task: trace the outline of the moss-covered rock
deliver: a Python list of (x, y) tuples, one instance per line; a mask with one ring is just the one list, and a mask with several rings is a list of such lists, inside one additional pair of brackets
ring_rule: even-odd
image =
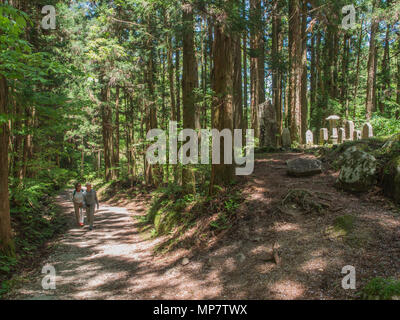
[(397, 203), (400, 203), (400, 155), (396, 156), (387, 165), (384, 170), (383, 179), (383, 186), (384, 194), (389, 197), (393, 198)]
[(375, 157), (353, 146), (347, 149), (343, 154), (342, 161), (343, 159), (343, 164), (341, 168), (338, 180), (338, 185), (345, 190), (353, 192), (361, 192), (369, 190), (376, 182), (376, 172), (377, 162)]

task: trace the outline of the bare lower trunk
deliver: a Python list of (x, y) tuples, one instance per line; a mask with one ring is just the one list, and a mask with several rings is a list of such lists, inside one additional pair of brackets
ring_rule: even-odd
[[(8, 255), (14, 255), (14, 249), (12, 239), (10, 216), (8, 184), (8, 154), (9, 134), (7, 122), (2, 122), (0, 125), (0, 253)], [(0, 76), (0, 116), (7, 116), (8, 112), (7, 98), (8, 94), (7, 83), (6, 79), (2, 76)]]
[[(213, 88), (215, 95), (213, 98), (213, 128), (220, 130), (229, 129), (232, 133), (233, 125), (233, 69), (232, 44), (232, 40), (223, 25), (216, 25), (214, 36), (214, 51)], [(233, 168), (232, 164), (224, 164), (224, 151), (229, 152), (233, 150), (225, 150), (223, 142), (221, 147), (218, 151), (220, 154), (220, 164), (212, 164), (212, 170), (210, 188), (210, 192), (213, 192), (213, 185), (225, 185), (232, 181), (233, 175)]]

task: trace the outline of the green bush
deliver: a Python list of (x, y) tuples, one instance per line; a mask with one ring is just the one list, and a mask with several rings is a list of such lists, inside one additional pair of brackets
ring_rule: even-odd
[(369, 281), (361, 291), (361, 298), (371, 300), (389, 300), (396, 296), (400, 296), (400, 280), (393, 279), (391, 278), (387, 279), (378, 277)]
[(373, 127), (375, 136), (389, 136), (400, 132), (400, 121), (394, 118), (395, 117), (389, 118), (383, 117), (378, 115), (374, 115), (376, 116), (373, 116), (370, 122)]

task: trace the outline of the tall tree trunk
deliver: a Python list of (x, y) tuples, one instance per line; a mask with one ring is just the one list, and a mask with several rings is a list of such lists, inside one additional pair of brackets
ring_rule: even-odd
[(301, 48), (302, 44), (301, 39), (301, 33), (300, 26), (301, 28), (300, 9), (300, 0), (289, 0), (289, 66), (290, 70), (289, 85), (289, 118), (290, 130), (292, 141), (301, 142), (301, 79), (302, 70), (301, 59)]
[[(376, 109), (376, 34), (378, 29), (379, 23), (378, 18), (374, 17), (371, 24), (371, 28), (369, 48), (369, 53), (367, 70), (368, 74), (366, 92), (367, 90), (366, 103), (366, 119), (370, 121), (372, 114)], [(375, 8), (376, 1), (373, 6)]]
[[(183, 32), (183, 64), (182, 87), (183, 115), (183, 127), (186, 129), (200, 129), (199, 114), (196, 98), (196, 93), (195, 91), (198, 87), (198, 68), (195, 54), (194, 33), (193, 7), (189, 4), (185, 3), (183, 10), (183, 21), (184, 25)], [(195, 177), (193, 168), (189, 165), (187, 165), (182, 168), (182, 183), (187, 193), (195, 193)]]
[[(9, 134), (8, 122), (3, 120), (0, 124), (0, 253), (7, 255), (14, 255), (14, 248), (12, 240), (12, 235), (10, 217), (9, 195), (8, 186), (8, 156)], [(0, 115), (7, 117), (8, 113), (8, 102), (7, 104), (8, 93), (7, 80), (0, 74)]]
[(250, 35), (251, 57), (250, 64), (251, 92), (251, 128), (254, 129), (254, 133), (255, 137), (259, 137), (259, 130), (258, 107), (261, 103), (265, 102), (264, 75), (264, 46), (262, 22), (262, 5), (261, 7), (262, 0), (250, 0), (250, 24), (251, 22)]
[(101, 103), (102, 125), (102, 129), (104, 152), (105, 176), (105, 181), (110, 181), (113, 177), (112, 173), (113, 153), (113, 137), (112, 114), (112, 109), (110, 105), (110, 88), (108, 84), (103, 82), (101, 90)]
[(115, 140), (113, 146), (113, 156), (114, 154), (113, 161), (113, 179), (118, 179), (119, 177), (119, 164), (120, 142), (120, 118), (119, 114), (120, 114), (119, 110), (120, 104), (120, 88), (118, 85), (116, 88), (116, 92), (115, 113)]
[(244, 33), (243, 38), (243, 103), (244, 101), (243, 108), (243, 139), (243, 143), (244, 143), (246, 135), (246, 129), (248, 129), (248, 76), (247, 49), (247, 29)]
[(357, 99), (359, 83), (360, 66), (360, 62), (362, 51), (363, 28), (363, 21), (361, 21), (361, 25), (360, 32), (358, 40), (357, 57), (356, 69), (355, 80), (354, 88), (353, 101), (353, 120), (356, 116), (356, 111)]
[(175, 73), (176, 83), (176, 120), (179, 126), (181, 119), (181, 85), (180, 76), (181, 72), (180, 63), (180, 50), (177, 42), (177, 47), (175, 53)]
[[(397, 79), (396, 96), (397, 109), (395, 113), (395, 115), (396, 119), (400, 119), (400, 55), (397, 55), (397, 72), (396, 77)], [(400, 34), (399, 32), (397, 39), (397, 47), (399, 53), (400, 51)]]
[(306, 139), (305, 135), (308, 127), (308, 111), (307, 90), (308, 90), (307, 81), (307, 31), (306, 33), (308, 12), (307, 7), (307, 0), (302, 0), (302, 6), (301, 11), (302, 12), (301, 23), (301, 75), (300, 83), (301, 89), (301, 142), (305, 143)]
[[(220, 130), (227, 129), (233, 131), (233, 75), (234, 77), (233, 69), (234, 65), (232, 53), (232, 47), (233, 45), (231, 36), (223, 20), (218, 23), (214, 27), (214, 38), (213, 57), (214, 61), (213, 68), (213, 78), (212, 85), (214, 94), (212, 106), (213, 110), (213, 128)], [(212, 164), (210, 191), (212, 194), (214, 185), (225, 185), (231, 182), (233, 175), (233, 164), (225, 164), (224, 153), (225, 149), (224, 144), (221, 140), (220, 155), (220, 164)], [(224, 11), (226, 20), (228, 17), (228, 13)], [(225, 2), (232, 3), (230, 0)]]
[(242, 80), (242, 61), (241, 43), (241, 39), (240, 35), (235, 35), (233, 38), (233, 49), (232, 47), (233, 53), (234, 72), (233, 87), (233, 129), (242, 129), (243, 114)]
[[(280, 63), (280, 58), (282, 46), (282, 41), (281, 28), (282, 20), (280, 12), (281, 8), (279, 4), (279, 0), (274, 0), (272, 10), (272, 76), (272, 86), (273, 90), (272, 95), (272, 103), (275, 110), (277, 127), (278, 131), (278, 135), (281, 136), (283, 127), (282, 116), (282, 73)], [(280, 140), (278, 137), (276, 143), (278, 146)]]
[(382, 95), (380, 99), (379, 105), (380, 111), (383, 114), (385, 110), (385, 101), (387, 100), (391, 100), (390, 76), (390, 62), (389, 58), (390, 54), (390, 45), (389, 47), (390, 33), (391, 26), (388, 22), (387, 24), (385, 37), (384, 48), (384, 55), (382, 59), (382, 89), (381, 91)]

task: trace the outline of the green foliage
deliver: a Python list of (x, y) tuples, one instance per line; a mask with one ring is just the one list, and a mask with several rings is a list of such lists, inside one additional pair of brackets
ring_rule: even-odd
[(382, 117), (384, 116), (374, 115), (371, 120), (370, 122), (374, 129), (374, 135), (379, 136), (389, 136), (394, 134), (400, 132), (400, 121), (394, 118), (394, 117), (390, 118)]
[(396, 297), (400, 297), (400, 280), (393, 279), (391, 278), (387, 279), (378, 277), (369, 281), (362, 289), (360, 295), (362, 299), (375, 300), (390, 300)]
[(349, 232), (353, 229), (355, 220), (355, 217), (351, 215), (342, 215), (344, 216), (340, 216), (335, 219), (334, 226), (335, 231), (342, 233), (345, 235), (349, 234)]

